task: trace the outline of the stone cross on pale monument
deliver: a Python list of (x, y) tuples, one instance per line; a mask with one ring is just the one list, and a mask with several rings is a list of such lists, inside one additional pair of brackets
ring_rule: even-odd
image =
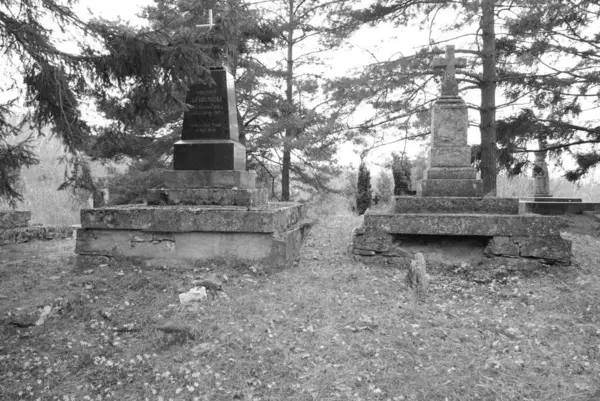
[(212, 9), (209, 9), (208, 12), (208, 24), (196, 25), (196, 27), (203, 28), (211, 28), (214, 26), (213, 19), (213, 14)]
[(458, 85), (456, 79), (456, 68), (462, 68), (466, 67), (466, 59), (462, 58), (455, 58), (455, 49), (454, 45), (448, 45), (446, 48), (446, 57), (436, 57), (433, 61), (433, 66), (435, 70), (444, 70), (443, 80), (441, 90), (441, 97), (450, 96), (458, 96)]
[(546, 162), (546, 158), (545, 141), (538, 137), (539, 151), (535, 153), (535, 158), (533, 171), (534, 185), (534, 190), (533, 197), (551, 197), (550, 191), (548, 167)]
[(458, 87), (455, 76), (456, 68), (466, 67), (466, 61), (462, 58), (455, 58), (454, 46), (447, 46), (445, 58), (437, 58), (432, 62), (435, 69), (444, 69), (444, 75), (440, 97), (432, 104), (431, 129), (431, 148), (429, 152), (428, 167), (424, 174), (424, 179), (417, 183), (417, 195), (425, 197), (477, 197), (482, 196), (482, 181), (476, 178), (476, 172), (471, 165), (471, 150), (467, 142), (468, 120), (468, 111), (465, 103), (458, 94)]

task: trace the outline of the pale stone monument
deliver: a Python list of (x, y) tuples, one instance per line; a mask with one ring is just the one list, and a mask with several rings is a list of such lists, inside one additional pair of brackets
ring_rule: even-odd
[(538, 152), (535, 152), (535, 157), (533, 171), (534, 184), (533, 197), (552, 197), (550, 190), (548, 167), (546, 161), (546, 152), (543, 148), (543, 141), (539, 140), (540, 148)]
[(417, 184), (417, 195), (425, 197), (438, 196), (451, 196), (474, 197), (481, 196), (483, 189), (481, 180), (476, 179), (476, 171), (471, 165), (471, 151), (467, 141), (468, 120), (467, 107), (463, 99), (458, 96), (458, 86), (455, 75), (455, 69), (465, 67), (467, 62), (462, 58), (455, 58), (454, 46), (447, 46), (446, 58), (436, 58), (433, 65), (436, 70), (443, 69), (444, 73), (441, 90), (441, 95), (432, 106), (431, 141), (431, 147), (428, 159), (428, 167), (424, 174), (424, 179)]
[(535, 158), (533, 164), (533, 190), (530, 196), (520, 198), (519, 208), (521, 213), (532, 213), (546, 215), (556, 215), (573, 213), (578, 214), (584, 212), (597, 210), (597, 206), (592, 202), (583, 202), (582, 198), (554, 197), (550, 191), (550, 187), (548, 166), (546, 160), (547, 152), (545, 149), (546, 145), (543, 138), (538, 138), (539, 149), (535, 154)]
[(505, 258), (501, 263), (510, 264), (517, 260), (531, 268), (531, 264), (540, 267), (546, 264), (569, 264), (571, 260), (571, 242), (560, 237), (560, 231), (563, 221), (559, 218), (519, 213), (519, 200), (515, 198), (482, 197), (482, 181), (476, 179), (475, 171), (470, 163), (470, 152), (467, 142), (467, 107), (458, 95), (458, 87), (455, 77), (455, 68), (465, 66), (465, 60), (454, 58), (454, 47), (448, 46), (445, 58), (434, 60), (434, 68), (445, 68), (440, 98), (432, 106), (431, 147), (427, 169), (423, 180), (418, 183), (418, 197), (395, 196), (393, 208), (389, 213), (369, 209), (364, 215), (364, 225), (355, 231), (353, 241), (354, 257), (366, 263), (403, 263), (408, 267), (411, 257), (407, 247), (413, 242), (456, 240), (460, 243), (474, 237), (478, 244), (484, 243), (486, 257), (480, 262), (491, 263), (498, 257)]

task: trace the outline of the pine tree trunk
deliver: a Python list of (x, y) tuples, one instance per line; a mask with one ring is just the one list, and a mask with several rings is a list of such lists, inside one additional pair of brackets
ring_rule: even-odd
[[(287, 54), (286, 89), (287, 113), (291, 113), (293, 109), (293, 29), (294, 7), (294, 0), (289, 0), (289, 10), (288, 8), (289, 25), (287, 39)], [(290, 197), (290, 178), (289, 180), (291, 161), (291, 142), (294, 136), (293, 128), (289, 126), (289, 121), (287, 127), (286, 125), (283, 154), (282, 177), (282, 201), (289, 201)]]
[(480, 129), (481, 141), (481, 174), (483, 182), (484, 193), (495, 197), (496, 193), (497, 160), (496, 151), (496, 127), (495, 114), (496, 110), (495, 99), (496, 85), (495, 52), (494, 9), (494, 0), (482, 0), (482, 16), (481, 23), (483, 47), (482, 48), (483, 72), (483, 81), (481, 89)]

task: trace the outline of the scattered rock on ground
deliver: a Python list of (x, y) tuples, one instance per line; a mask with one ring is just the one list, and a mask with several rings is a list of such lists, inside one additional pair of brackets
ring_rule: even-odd
[(187, 304), (193, 302), (200, 302), (204, 300), (208, 297), (207, 292), (205, 287), (194, 287), (187, 292), (179, 294), (179, 299), (181, 304)]

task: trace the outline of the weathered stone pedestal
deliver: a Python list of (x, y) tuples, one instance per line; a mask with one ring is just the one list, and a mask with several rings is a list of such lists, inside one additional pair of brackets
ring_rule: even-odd
[(467, 142), (467, 132), (468, 126), (467, 107), (464, 101), (458, 96), (443, 96), (436, 101), (432, 108), (431, 147), (428, 160), (428, 167), (424, 174), (424, 179), (417, 183), (417, 195), (422, 197), (441, 196), (464, 197), (474, 197), (483, 196), (482, 181), (476, 178), (476, 172), (471, 165), (471, 152)]
[(560, 229), (565, 222), (560, 218), (544, 216), (518, 214), (519, 199), (497, 198), (488, 198), (432, 197), (426, 198), (396, 197), (393, 210), (387, 213), (368, 210), (364, 216), (364, 225), (354, 234), (353, 253), (364, 262), (391, 263), (406, 263), (406, 259), (412, 256), (405, 248), (405, 244), (423, 239), (433, 240), (437, 237), (444, 240), (449, 237), (469, 239), (480, 238), (486, 257), (500, 257), (533, 259), (541, 264), (559, 264), (568, 265), (571, 261), (571, 242), (560, 237)]
[(311, 225), (306, 218), (303, 205), (294, 203), (267, 203), (267, 189), (255, 187), (255, 173), (244, 171), (164, 171), (164, 188), (148, 190), (148, 206), (132, 205), (81, 210), (81, 228), (77, 234), (76, 253), (80, 255), (197, 261), (214, 259), (261, 263), (270, 268), (286, 267), (299, 257), (299, 250)]
[[(364, 262), (406, 265), (412, 257), (411, 246), (416, 243), (429, 242), (435, 244), (431, 249), (436, 249), (435, 243), (449, 242), (454, 244), (446, 248), (449, 252), (467, 242), (481, 248), (481, 252), (467, 251), (479, 258), (478, 262), (497, 257), (532, 261), (528, 268), (545, 264), (571, 264), (571, 242), (560, 237), (561, 218), (519, 213), (519, 199), (483, 197), (482, 181), (477, 179), (475, 170), (471, 167), (470, 150), (467, 144), (467, 107), (458, 94), (458, 89), (454, 74), (454, 66), (465, 66), (464, 60), (454, 58), (454, 49), (449, 45), (446, 58), (435, 60), (434, 66), (446, 67), (442, 89), (442, 95), (434, 104), (432, 109), (431, 146), (427, 168), (423, 180), (418, 183), (417, 197), (395, 197), (392, 210), (388, 212), (368, 210), (364, 215), (364, 226), (354, 232), (353, 245), (354, 258)], [(442, 254), (441, 261), (446, 262)]]
[(171, 259), (191, 261), (221, 259), (263, 263), (271, 267), (285, 267), (298, 258), (301, 245), (310, 225), (305, 219), (303, 205), (291, 203), (272, 203), (250, 210), (244, 207), (186, 206), (128, 206), (81, 210), (82, 227), (77, 234), (76, 253), (80, 255), (133, 257), (148, 259)]
[(216, 85), (193, 85), (186, 99), (191, 108), (185, 112), (181, 140), (174, 144), (174, 170), (164, 172), (162, 188), (148, 190), (147, 205), (138, 205), (81, 210), (82, 229), (78, 230), (76, 249), (78, 255), (195, 261), (219, 259), (262, 264), (270, 269), (288, 266), (299, 257), (299, 250), (312, 223), (306, 219), (303, 205), (292, 203), (268, 203), (268, 189), (256, 187), (256, 173), (246, 170), (245, 148), (239, 141), (232, 76), (225, 69), (213, 69), (211, 73)]
[(596, 202), (583, 202), (581, 198), (542, 198), (536, 197), (534, 198), (521, 198), (519, 204), (519, 211), (521, 214), (530, 213), (545, 215), (581, 214), (585, 212), (600, 212), (600, 203)]

